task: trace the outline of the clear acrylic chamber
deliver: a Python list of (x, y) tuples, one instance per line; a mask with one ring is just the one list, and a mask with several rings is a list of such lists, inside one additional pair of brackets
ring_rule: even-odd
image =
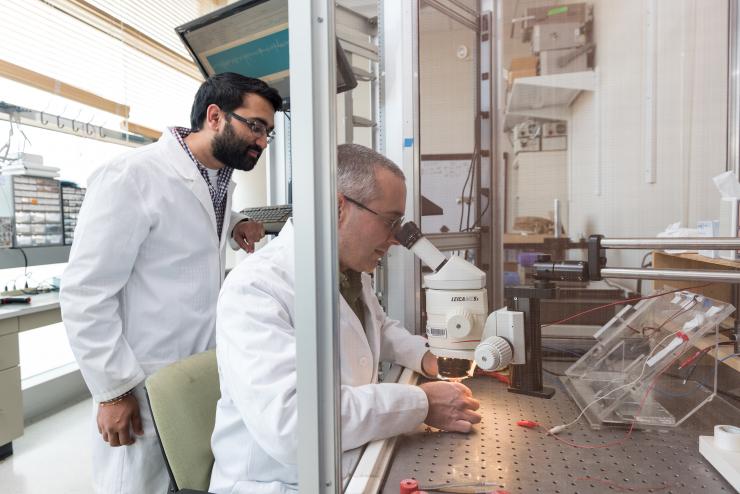
[(691, 292), (680, 291), (641, 301), (636, 306), (627, 306), (596, 333), (597, 343), (567, 370), (562, 380), (568, 392), (584, 413), (592, 428), (597, 429), (610, 425), (629, 424), (642, 428), (669, 428), (678, 426), (715, 396), (718, 360), (704, 356), (719, 342), (719, 325), (735, 310), (732, 305)]

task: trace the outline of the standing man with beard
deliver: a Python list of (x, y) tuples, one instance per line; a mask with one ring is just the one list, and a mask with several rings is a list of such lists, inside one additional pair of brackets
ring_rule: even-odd
[(264, 235), (262, 225), (230, 210), (234, 184), (231, 178), (234, 169), (250, 171), (273, 136), (274, 113), (280, 109), (281, 99), (277, 91), (261, 81), (229, 72), (211, 77), (197, 91), (191, 113), (191, 129), (174, 127), (166, 130), (159, 141), (116, 158), (93, 173), (80, 214), (68, 265), (63, 275), (60, 297), (62, 315), (73, 352), (94, 401), (93, 454), (93, 483), (97, 493), (165, 493), (168, 480), (143, 388), (145, 378), (161, 367), (213, 347), (217, 299), (224, 276), (226, 242), (250, 252)]

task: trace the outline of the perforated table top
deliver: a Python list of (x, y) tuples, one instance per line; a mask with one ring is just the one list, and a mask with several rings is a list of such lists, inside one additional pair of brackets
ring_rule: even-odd
[[(382, 493), (398, 494), (400, 481), (406, 478), (416, 478), (422, 488), (429, 485), (486, 482), (498, 485), (478, 489), (442, 487), (441, 492), (491, 492), (501, 488), (511, 493), (587, 493), (624, 492), (689, 493), (732, 493), (736, 491), (700, 455), (698, 449), (698, 435), (713, 435), (713, 426), (718, 423), (737, 422), (737, 410), (717, 398), (677, 429), (668, 432), (636, 430), (620, 444), (598, 449), (574, 448), (543, 434), (542, 429), (536, 430), (517, 426), (516, 422), (523, 419), (534, 420), (548, 427), (569, 422), (577, 416), (579, 410), (561, 386), (546, 376), (547, 384), (557, 389), (555, 396), (549, 400), (509, 393), (504, 385), (488, 377), (477, 377), (464, 381), (480, 401), (483, 420), (470, 435), (427, 430), (400, 438)], [(586, 446), (596, 446), (615, 442), (626, 437), (627, 429), (620, 428), (595, 431), (589, 428), (584, 418), (558, 436), (570, 442)]]

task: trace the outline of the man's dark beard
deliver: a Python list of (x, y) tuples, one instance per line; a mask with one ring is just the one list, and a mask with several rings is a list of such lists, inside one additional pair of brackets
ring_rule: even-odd
[[(220, 162), (228, 167), (244, 171), (251, 171), (257, 163), (263, 149), (255, 144), (250, 144), (248, 141), (240, 139), (235, 133), (231, 123), (227, 122), (222, 133), (215, 135), (211, 144), (213, 156)], [(253, 158), (247, 153), (252, 150), (257, 151), (257, 156)]]

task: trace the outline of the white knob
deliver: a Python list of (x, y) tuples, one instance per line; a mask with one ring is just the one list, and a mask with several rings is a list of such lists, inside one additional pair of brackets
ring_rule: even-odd
[(447, 332), (448, 338), (461, 338), (470, 334), (473, 328), (473, 318), (469, 311), (465, 309), (458, 308), (448, 313), (447, 320)]
[(493, 371), (501, 369), (509, 365), (512, 360), (513, 356), (512, 348), (508, 341), (501, 337), (497, 336), (492, 336), (480, 343), (476, 348), (474, 355), (477, 366), (486, 371)]

